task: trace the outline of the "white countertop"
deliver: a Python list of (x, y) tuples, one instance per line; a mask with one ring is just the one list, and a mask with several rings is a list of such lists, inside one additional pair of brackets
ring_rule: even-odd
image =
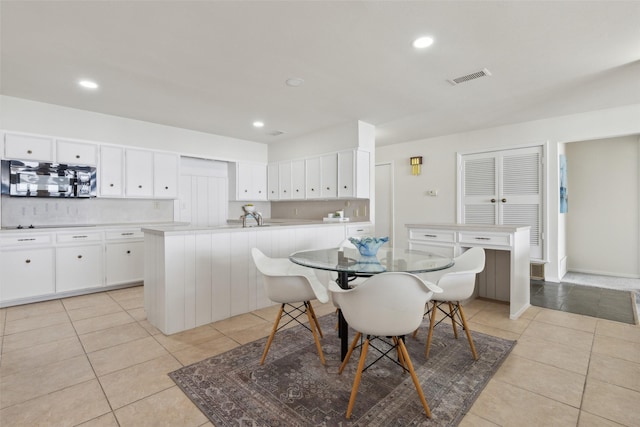
[(491, 225), (469, 224), (423, 223), (417, 224), (405, 224), (405, 228), (420, 228), (444, 230), (466, 231), (481, 232), (504, 232), (509, 233), (523, 230), (530, 229), (530, 225)]
[[(229, 224), (221, 226), (200, 226), (188, 224), (189, 225), (166, 225), (142, 227), (143, 232), (155, 234), (162, 234), (208, 232), (233, 232), (262, 231), (286, 228), (321, 227), (341, 226), (343, 227), (347, 224), (359, 224), (352, 222), (327, 223), (320, 220), (307, 220), (281, 219), (271, 220), (265, 219), (265, 225), (261, 226), (252, 226), (242, 227), (241, 221), (237, 223), (233, 222)], [(367, 220), (360, 223), (369, 223)]]

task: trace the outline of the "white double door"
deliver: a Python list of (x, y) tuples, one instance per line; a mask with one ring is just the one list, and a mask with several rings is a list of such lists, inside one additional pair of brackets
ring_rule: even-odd
[(460, 208), (458, 221), (465, 224), (530, 225), (531, 259), (543, 260), (543, 187), (543, 146), (522, 148), (461, 155), (458, 162), (459, 177), (458, 184), (459, 204)]

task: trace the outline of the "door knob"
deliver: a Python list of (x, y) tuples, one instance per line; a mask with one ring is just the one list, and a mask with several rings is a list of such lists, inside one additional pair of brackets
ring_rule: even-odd
[(504, 198), (500, 200), (502, 201), (501, 202), (505, 203), (508, 201), (506, 200), (508, 199)]
[(491, 203), (495, 203), (496, 201), (496, 199), (491, 199)]

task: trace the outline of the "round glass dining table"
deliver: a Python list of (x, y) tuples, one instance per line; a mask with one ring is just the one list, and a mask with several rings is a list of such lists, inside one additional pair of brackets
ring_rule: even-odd
[[(454, 265), (454, 259), (428, 252), (403, 248), (396, 248), (389, 246), (382, 246), (375, 256), (362, 256), (356, 248), (337, 248), (306, 250), (293, 253), (288, 257), (292, 262), (306, 267), (337, 272), (338, 277), (336, 281), (341, 288), (348, 289), (350, 279), (354, 277), (366, 277), (385, 272), (406, 272), (416, 274), (445, 269)], [(348, 325), (339, 311), (339, 336), (341, 340), (341, 358), (344, 359), (348, 348)]]

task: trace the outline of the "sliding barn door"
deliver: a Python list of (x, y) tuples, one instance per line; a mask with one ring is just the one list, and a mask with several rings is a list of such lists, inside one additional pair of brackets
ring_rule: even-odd
[(542, 146), (463, 155), (460, 164), (461, 201), (460, 222), (466, 224), (523, 225), (530, 225), (531, 259), (539, 260), (543, 258), (543, 155)]

